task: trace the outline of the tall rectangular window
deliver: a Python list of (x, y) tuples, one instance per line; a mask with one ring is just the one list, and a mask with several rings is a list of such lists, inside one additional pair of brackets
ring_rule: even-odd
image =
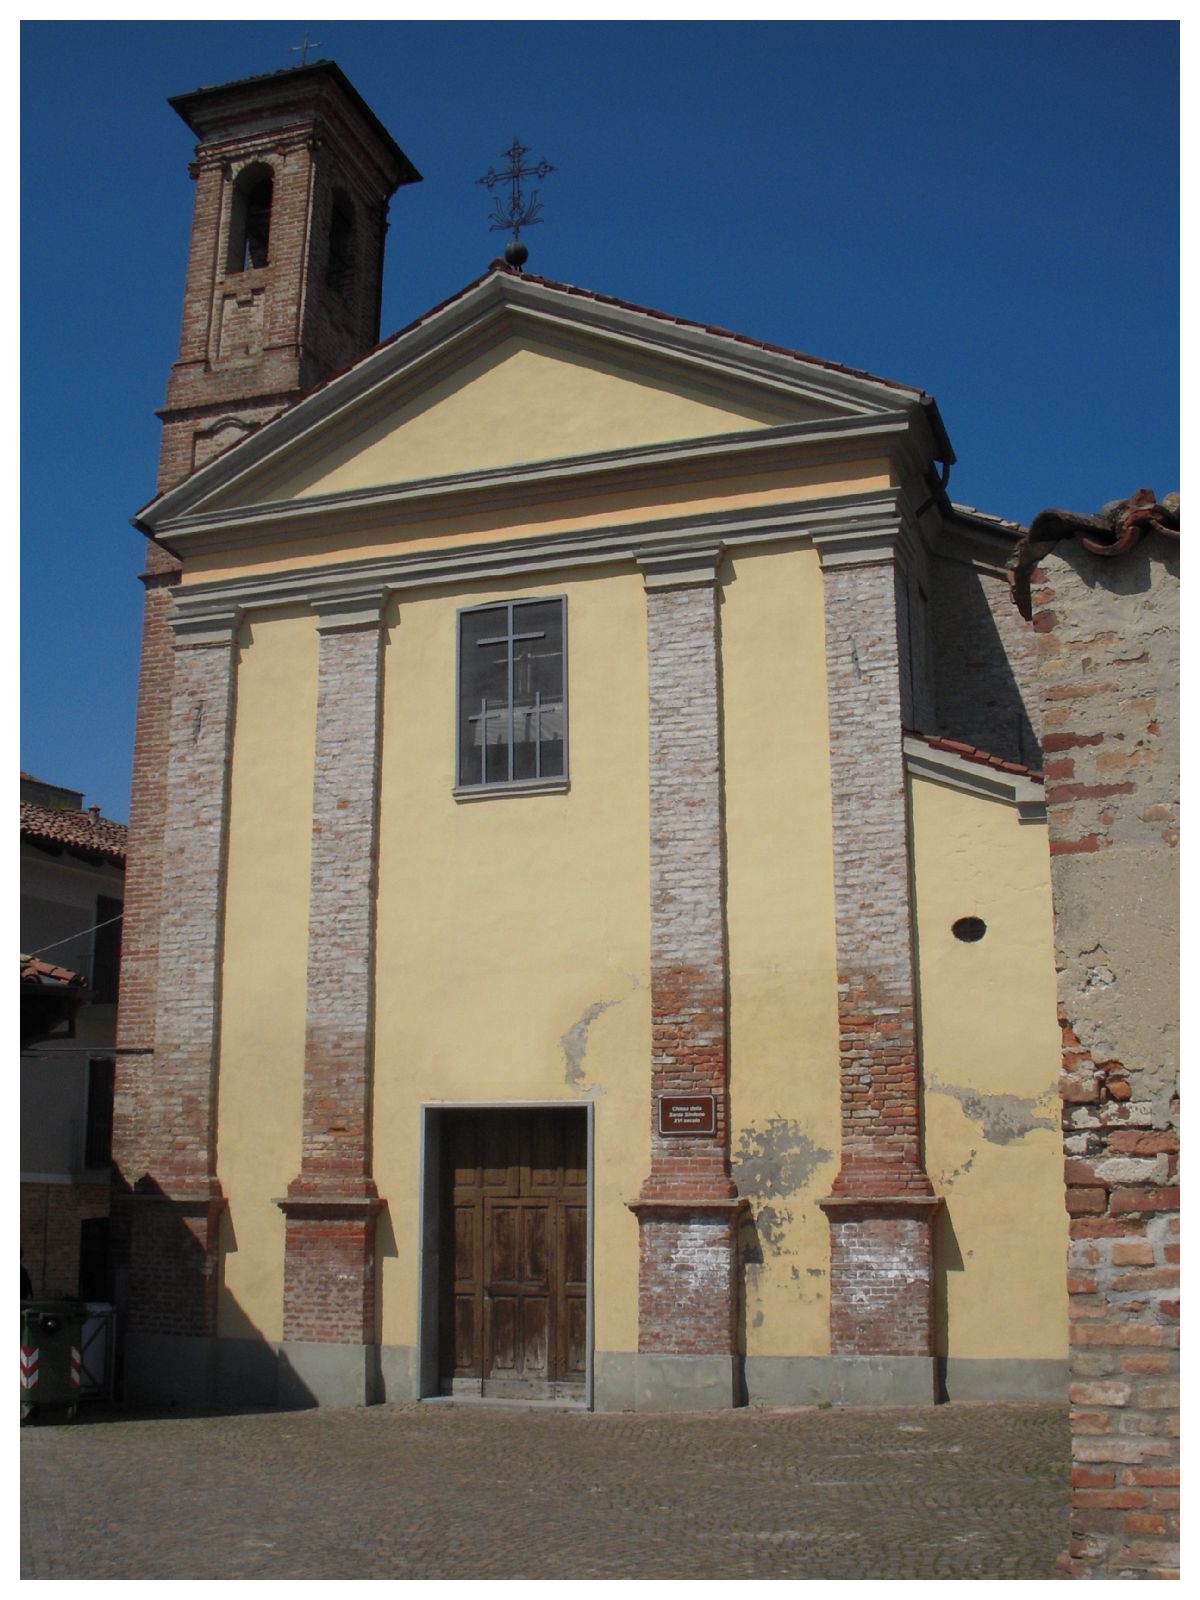
[(565, 600), (508, 601), (459, 613), (458, 785), (465, 788), (560, 779), (566, 775), (565, 632)]
[(117, 1001), (121, 946), (122, 912), (122, 901), (106, 896), (98, 896), (96, 903), (96, 930), (94, 936), (92, 972), (92, 1002), (99, 1004), (111, 1004)]
[(112, 1154), (114, 1082), (114, 1062), (109, 1058), (92, 1058), (89, 1063), (86, 1114), (84, 1137), (84, 1166), (88, 1169), (99, 1169), (110, 1165)]

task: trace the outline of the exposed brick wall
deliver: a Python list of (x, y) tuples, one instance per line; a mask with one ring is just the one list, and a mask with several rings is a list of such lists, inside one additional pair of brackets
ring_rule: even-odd
[(53, 1184), (22, 1181), (20, 1197), (20, 1246), (22, 1262), (29, 1275), (34, 1297), (74, 1297), (79, 1293), (80, 1233), (82, 1221), (109, 1216), (110, 1192), (108, 1184)]
[[(643, 1198), (670, 1199), (677, 1190), (693, 1198), (729, 1198), (735, 1193), (730, 1177), (728, 1147), (726, 975), (723, 895), (724, 879), (716, 588), (711, 580), (682, 588), (647, 588), (649, 681), (652, 1067), (651, 1172), (642, 1191)], [(658, 1134), (656, 1108), (659, 1096), (710, 1093), (716, 1097), (717, 1137), (665, 1137)]]
[(933, 1211), (932, 1188), (922, 1165), (906, 783), (902, 751), (903, 657), (898, 613), (904, 598), (890, 550), (863, 565), (828, 561), (824, 566), (825, 637), (831, 764), (838, 985), (842, 1160), (825, 1208), (831, 1227), (831, 1346), (843, 1354), (932, 1354), (929, 1217)]
[(1043, 694), (1063, 1068), (1062, 1080), (1066, 1199), (1070, 1220), (1068, 1284), (1071, 1328), (1072, 1482), (1071, 1540), (1059, 1565), (1070, 1575), (1095, 1579), (1178, 1575), (1178, 1478), (1179, 1156), (1177, 1078), (1179, 655), (1177, 545), (1153, 534), (1126, 556), (1106, 560), (1065, 541), (1034, 576), (1034, 624)]
[(231, 626), (224, 643), (179, 643), (176, 651), (160, 929), (155, 1071), (156, 1155), (150, 1174), (165, 1191), (198, 1192), (213, 1182), (215, 1163), (215, 1090), (219, 1028), (220, 980), (230, 758), (234, 714), (235, 648)]
[(301, 1203), (294, 1209), (288, 1201), (285, 1250), (286, 1270), (284, 1338), (288, 1340), (367, 1345), (376, 1342), (375, 1311), (375, 1217), (378, 1207), (370, 1204), (344, 1208), (341, 1214), (316, 1202)]
[[(725, 947), (718, 607), (714, 550), (689, 575), (646, 561), (649, 680), (651, 989), (651, 1167), (634, 1207), (640, 1223), (639, 1350), (725, 1355), (732, 1352), (736, 1191), (730, 1175), (728, 1116), (727, 984)], [(716, 1107), (716, 1137), (664, 1136), (658, 1132), (658, 1102), (663, 1095), (713, 1094)]]
[(1012, 604), (1004, 571), (955, 559), (935, 558), (932, 563), (936, 722), (921, 729), (961, 740), (1001, 757), (1035, 767), (1040, 766), (1040, 692), (1038, 684), (1036, 639)]
[(379, 768), (383, 655), (379, 596), (321, 616), (314, 776), (305, 1073), (301, 1168), (288, 1190), (284, 1306), (284, 1338), (371, 1343), (374, 1337), (374, 1205), (369, 1203), (341, 1216), (322, 1203), (334, 1197), (374, 1201), (370, 1131)]
[(219, 1280), (219, 1225), (224, 1203), (221, 1199), (172, 1200), (148, 1191), (124, 1198), (123, 1209), (129, 1221), (129, 1329), (138, 1333), (212, 1337), (216, 1331), (217, 1295)]
[(679, 1355), (728, 1355), (733, 1348), (738, 1300), (735, 1266), (736, 1212), (730, 1206), (709, 1214), (685, 1206), (678, 1211), (639, 1207), (640, 1235), (639, 1292), (641, 1335), (638, 1349)]
[(834, 1349), (864, 1355), (927, 1356), (930, 1352), (933, 1281), (932, 1231), (929, 1225), (930, 1203), (917, 1200), (908, 1208), (893, 1203), (882, 1214), (873, 1203), (835, 1205), (827, 1200), (826, 1209), (831, 1221), (831, 1271), (839, 1290), (831, 1306), (831, 1342)]

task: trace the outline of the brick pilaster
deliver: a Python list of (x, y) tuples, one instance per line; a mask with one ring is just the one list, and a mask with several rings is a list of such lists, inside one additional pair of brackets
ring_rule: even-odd
[[(651, 1167), (633, 1208), (640, 1223), (639, 1350), (689, 1355), (727, 1355), (732, 1351), (736, 1302), (735, 1244), (738, 1201), (729, 1166), (726, 938), (725, 934), (718, 600), (715, 571), (721, 550), (714, 548), (642, 558), (647, 602), (649, 673), (651, 982), (652, 1038), (650, 1117)], [(660, 1135), (657, 1107), (662, 1096), (713, 1095), (715, 1135)]]
[(824, 577), (826, 657), (832, 791), (843, 1160), (830, 1197), (822, 1203), (831, 1226), (831, 1347), (836, 1354), (932, 1355), (932, 1214), (937, 1204), (922, 1164), (907, 795), (903, 758), (903, 663), (895, 529), (845, 550), (835, 539), (819, 539)]
[(281, 1204), (286, 1216), (284, 1338), (345, 1344), (375, 1342), (374, 1225), (379, 1203), (371, 1169), (371, 1092), (379, 767), (383, 654), (382, 595), (378, 592), (321, 605), (309, 927), (305, 1078), (301, 1168)]
[(239, 616), (232, 612), (176, 631), (162, 866), (162, 899), (158, 944), (153, 1097), (143, 1107), (146, 1172), (138, 1178), (130, 1244), (131, 1322), (138, 1331), (210, 1335), (215, 1332), (219, 1216), (224, 1204), (216, 1171), (216, 1096), (230, 760), (235, 698), (235, 632)]

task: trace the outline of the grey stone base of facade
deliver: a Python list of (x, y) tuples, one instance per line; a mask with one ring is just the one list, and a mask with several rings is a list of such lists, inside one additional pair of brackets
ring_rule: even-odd
[[(1059, 1401), (1067, 1394), (1067, 1361), (867, 1356), (785, 1357), (689, 1356), (597, 1351), (594, 1360), (593, 1408), (598, 1411), (698, 1411), (739, 1406), (882, 1405), (929, 1405), (939, 1401)], [(261, 1405), (293, 1409), (412, 1401), (420, 1398), (418, 1350), (405, 1346), (358, 1346), (309, 1342), (201, 1338), (130, 1333), (126, 1337), (124, 1396), (128, 1405), (187, 1404)]]
[(134, 1406), (166, 1403), (185, 1404), (211, 1404), (217, 1394), (219, 1342), (216, 1338), (140, 1333), (129, 1330), (124, 1339), (124, 1369), (123, 1392), (126, 1403)]
[(1020, 1402), (1025, 1401), (1065, 1402), (1069, 1379), (1068, 1360), (1041, 1359), (969, 1358), (941, 1358), (943, 1396), (950, 1401)]
[(125, 1340), (124, 1399), (130, 1405), (186, 1404), (257, 1405), (301, 1409), (317, 1406), (361, 1406), (388, 1400), (411, 1401), (418, 1397), (415, 1350), (407, 1347), (386, 1347), (253, 1339), (207, 1338), (129, 1333)]
[(736, 1356), (694, 1356), (645, 1353), (597, 1353), (594, 1360), (593, 1408), (598, 1411), (691, 1411), (729, 1408), (741, 1403), (741, 1358)]
[(939, 1397), (937, 1363), (934, 1357), (877, 1356), (775, 1357), (748, 1357), (745, 1362), (746, 1402), (760, 1406), (848, 1405), (933, 1405)]

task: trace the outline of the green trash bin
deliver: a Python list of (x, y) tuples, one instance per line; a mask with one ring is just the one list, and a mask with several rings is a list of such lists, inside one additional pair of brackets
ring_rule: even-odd
[(79, 1300), (30, 1300), (21, 1302), (21, 1421), (31, 1418), (38, 1409), (49, 1406), (67, 1407), (68, 1421), (75, 1417), (80, 1391), (80, 1346), (86, 1307)]

